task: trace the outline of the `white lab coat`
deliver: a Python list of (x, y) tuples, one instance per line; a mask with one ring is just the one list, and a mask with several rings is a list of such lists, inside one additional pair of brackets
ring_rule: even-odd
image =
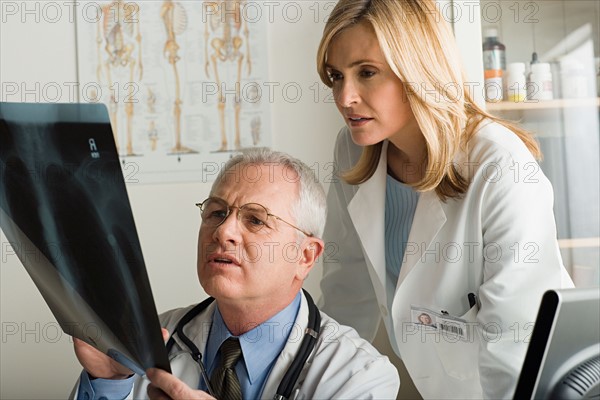
[[(420, 194), (393, 299), (387, 300), (384, 229), (387, 162), (385, 142), (376, 172), (369, 180), (358, 186), (348, 185), (340, 179), (332, 183), (328, 196), (328, 217), (324, 237), (330, 251), (323, 261), (324, 275), (321, 285), (323, 296), (319, 303), (322, 309), (341, 323), (355, 327), (361, 336), (372, 340), (382, 317), (395, 351), (403, 360), (419, 392), (426, 398), (512, 398), (542, 295), (548, 288), (571, 287), (572, 283), (562, 263), (556, 238), (552, 187), (527, 149), (518, 137), (497, 123), (487, 123), (480, 127), (466, 154), (460, 154), (457, 159), (471, 183), (467, 192), (461, 199), (450, 199), (443, 203), (433, 191)], [(411, 306), (423, 307), (464, 319), (473, 333), (466, 342), (416, 325), (411, 317)], [(336, 166), (342, 171), (354, 166), (362, 149), (353, 143), (345, 127), (338, 136), (335, 151)], [(469, 308), (468, 293), (477, 294), (479, 305)]]
[[(359, 337), (354, 329), (341, 325), (325, 314), (321, 313), (321, 332), (317, 342), (301, 373), (290, 398), (297, 399), (395, 399), (400, 384), (397, 370), (389, 361), (387, 357), (379, 354), (375, 348), (365, 340)], [(303, 338), (304, 332), (308, 324), (308, 307), (306, 299), (303, 293), (298, 315), (287, 342), (268, 377), (261, 398), (266, 399), (273, 399), (278, 386), (297, 353)], [(173, 374), (193, 388), (199, 387), (201, 376), (199, 366), (191, 357), (187, 348), (176, 334), (175, 343), (169, 354)], [(191, 321), (184, 329), (187, 335), (203, 353), (211, 326), (215, 303), (213, 302), (205, 311)], [(172, 333), (182, 316), (194, 306), (187, 308), (172, 310), (160, 316), (161, 324)], [(133, 391), (128, 398), (139, 399), (147, 398), (146, 392), (149, 381), (143, 377), (138, 377), (135, 382)], [(79, 385), (78, 381), (72, 397), (77, 398), (76, 390)]]

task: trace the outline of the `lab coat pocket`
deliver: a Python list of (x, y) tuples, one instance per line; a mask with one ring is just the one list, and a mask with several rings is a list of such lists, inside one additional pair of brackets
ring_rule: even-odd
[(442, 365), (448, 376), (458, 380), (467, 380), (475, 378), (478, 374), (478, 356), (479, 340), (476, 333), (476, 318), (478, 310), (478, 306), (473, 306), (470, 310), (459, 318), (466, 323), (459, 328), (464, 335), (460, 336), (450, 331), (446, 331), (442, 330), (440, 334), (440, 340), (435, 343), (435, 346)]

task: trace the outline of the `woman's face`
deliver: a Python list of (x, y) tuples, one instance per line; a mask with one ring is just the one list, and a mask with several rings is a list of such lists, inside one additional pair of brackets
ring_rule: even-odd
[(375, 144), (389, 138), (397, 146), (415, 132), (416, 122), (402, 82), (391, 70), (381, 50), (374, 30), (368, 22), (364, 21), (339, 32), (332, 40), (327, 51), (327, 62), (326, 67), (331, 80), (336, 105), (348, 125), (354, 142), (362, 146)]
[(421, 323), (427, 325), (431, 325), (432, 321), (431, 317), (427, 314), (421, 314), (418, 318)]

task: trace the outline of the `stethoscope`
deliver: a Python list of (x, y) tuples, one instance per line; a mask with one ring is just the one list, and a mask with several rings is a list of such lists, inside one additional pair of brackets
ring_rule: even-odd
[[(280, 383), (273, 400), (283, 400), (289, 398), (299, 377), (304, 365), (315, 345), (320, 332), (321, 317), (318, 309), (310, 295), (304, 289), (303, 291), (307, 301), (309, 310), (308, 321), (308, 326), (305, 331), (304, 337), (299, 349), (298, 353)], [(167, 352), (170, 352), (175, 342), (174, 337), (176, 333), (182, 342), (187, 346), (191, 353), (192, 358), (199, 364), (202, 377), (207, 387), (209, 394), (215, 396), (213, 388), (211, 387), (207, 372), (202, 361), (202, 354), (198, 348), (185, 334), (183, 330), (184, 326), (197, 316), (203, 312), (215, 299), (211, 297), (207, 299), (195, 306), (182, 317), (166, 344)]]

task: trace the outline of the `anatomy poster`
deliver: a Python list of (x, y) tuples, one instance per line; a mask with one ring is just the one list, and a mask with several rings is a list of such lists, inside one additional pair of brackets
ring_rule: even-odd
[(82, 102), (102, 102), (107, 106), (117, 147), (127, 181), (144, 183), (210, 180), (231, 155), (244, 148), (270, 146), (270, 124), (268, 96), (262, 95), (268, 90), (267, 21), (255, 12), (260, 10), (259, 2), (247, 0), (161, 1), (137, 1), (78, 2), (77, 38), (78, 68)]

